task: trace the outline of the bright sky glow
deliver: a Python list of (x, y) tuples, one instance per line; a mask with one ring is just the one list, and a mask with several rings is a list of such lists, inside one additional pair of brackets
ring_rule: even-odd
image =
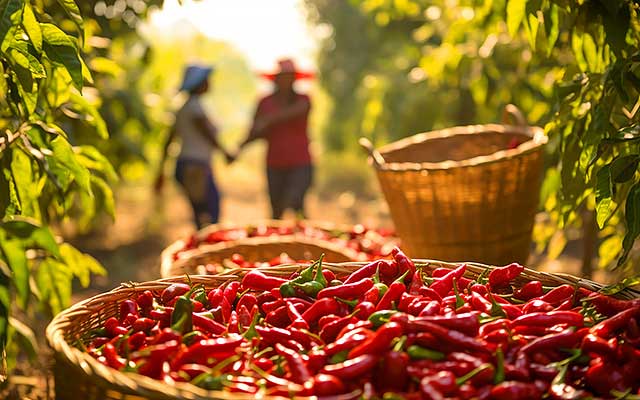
[(294, 58), (301, 68), (313, 68), (314, 62), (315, 42), (305, 20), (304, 8), (300, 0), (184, 0), (181, 7), (176, 0), (167, 0), (163, 9), (150, 14), (149, 23), (157, 31), (179, 35), (180, 31), (191, 26), (211, 38), (229, 43), (246, 56), (252, 67), (262, 71), (272, 69), (277, 59), (288, 56)]

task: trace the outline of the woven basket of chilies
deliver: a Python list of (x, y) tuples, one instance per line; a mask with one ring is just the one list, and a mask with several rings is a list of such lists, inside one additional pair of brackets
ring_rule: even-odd
[(434, 258), (450, 261), (471, 260), (496, 265), (500, 265), (515, 261), (525, 264), (529, 255), (534, 218), (538, 208), (539, 192), (543, 170), (543, 148), (547, 141), (542, 128), (527, 126), (522, 114), (511, 104), (505, 110), (517, 116), (517, 126), (505, 123), (453, 127), (414, 135), (384, 146), (376, 150), (367, 139), (361, 139), (361, 143), (368, 151), (403, 247), (413, 254), (428, 254)]
[(572, 398), (609, 397), (624, 393), (638, 393), (640, 381), (639, 293), (626, 288), (609, 297), (596, 292), (604, 288), (597, 283), (571, 276), (533, 271), (516, 264), (501, 267), (407, 258), (400, 250), (393, 250), (393, 259), (365, 262), (301, 264), (252, 269), (240, 268), (215, 276), (176, 277), (141, 283), (130, 283), (77, 304), (56, 316), (47, 329), (47, 339), (54, 351), (56, 395), (58, 400), (77, 399), (195, 399), (314, 398), (337, 399), (382, 398), (388, 392), (407, 399), (440, 398), (481, 398), (502, 399), (560, 397), (572, 394)]
[(366, 261), (388, 255), (391, 249), (399, 244), (399, 240), (394, 236), (392, 231), (380, 228), (373, 229), (358, 225), (343, 225), (326, 222), (305, 220), (301, 221), (265, 220), (250, 224), (221, 223), (207, 226), (186, 239), (179, 239), (164, 249), (161, 255), (161, 277), (177, 276), (185, 273), (194, 274), (212, 274), (221, 272), (219, 269), (234, 265), (228, 262), (235, 253), (241, 255), (242, 262), (259, 263), (275, 263), (286, 254), (288, 260), (314, 259), (325, 253), (325, 260), (331, 262)]

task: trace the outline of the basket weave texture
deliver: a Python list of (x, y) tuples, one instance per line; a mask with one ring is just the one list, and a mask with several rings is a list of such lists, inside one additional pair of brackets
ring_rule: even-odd
[[(182, 400), (222, 399), (235, 400), (253, 399), (256, 397), (233, 393), (204, 390), (189, 384), (177, 383), (173, 386), (136, 374), (120, 372), (102, 365), (90, 355), (83, 352), (73, 345), (79, 342), (88, 344), (90, 331), (101, 326), (109, 317), (117, 316), (119, 301), (135, 296), (145, 290), (155, 291), (159, 292), (174, 282), (185, 282), (185, 278), (176, 277), (147, 282), (123, 284), (110, 292), (103, 293), (83, 301), (57, 315), (46, 329), (47, 340), (55, 353), (54, 374), (57, 400), (138, 400), (142, 399), (157, 400), (177, 399)], [(564, 274), (552, 274), (525, 269), (515, 281), (515, 286), (520, 286), (532, 280), (539, 280), (546, 286), (558, 286), (564, 284), (569, 284), (593, 290), (599, 290), (602, 286), (598, 283)], [(237, 269), (228, 271), (225, 275), (209, 276), (190, 276), (191, 280), (194, 284), (203, 283), (207, 289), (213, 288), (232, 280), (240, 280), (250, 269)], [(323, 267), (331, 270), (339, 277), (343, 277), (363, 266), (363, 261), (338, 264), (325, 263)], [(301, 264), (279, 266), (262, 269), (267, 274), (286, 277), (306, 266)], [(440, 267), (455, 268), (458, 264), (429, 260), (413, 260), (417, 265), (429, 271)], [(486, 270), (494, 267), (467, 262), (466, 278), (476, 278)], [(630, 299), (640, 297), (640, 293), (629, 289), (615, 294), (619, 298)], [(358, 397), (351, 395), (344, 395), (335, 400), (345, 400)]]
[(499, 265), (515, 262), (527, 263), (535, 214), (538, 206), (543, 164), (542, 146), (548, 141), (539, 127), (490, 124), (457, 127), (419, 134), (382, 147), (377, 151), (370, 148), (373, 163), (399, 237), (408, 253), (430, 255), (435, 258), (449, 261), (470, 260)]

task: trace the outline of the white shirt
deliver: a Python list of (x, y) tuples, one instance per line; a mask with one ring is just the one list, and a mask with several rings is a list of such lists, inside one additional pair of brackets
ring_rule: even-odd
[(206, 138), (206, 132), (202, 132), (201, 128), (195, 121), (200, 118), (207, 117), (198, 95), (191, 95), (182, 107), (176, 114), (175, 126), (177, 135), (182, 139), (182, 143), (179, 158), (209, 163), (214, 147), (210, 140)]

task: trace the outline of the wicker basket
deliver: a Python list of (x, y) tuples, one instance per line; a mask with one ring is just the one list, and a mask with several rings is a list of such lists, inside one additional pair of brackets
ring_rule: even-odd
[[(470, 260), (498, 265), (514, 262), (526, 263), (529, 254), (534, 218), (538, 206), (543, 164), (542, 147), (548, 141), (540, 127), (489, 124), (456, 127), (415, 135), (375, 150), (366, 138), (360, 142), (369, 152), (399, 236), (408, 253), (430, 255), (435, 258), (451, 261)], [(507, 113), (518, 114), (517, 110), (512, 106), (507, 108)]]
[[(95, 296), (79, 303), (57, 315), (46, 329), (47, 339), (55, 354), (54, 374), (57, 400), (138, 400), (142, 399), (157, 400), (176, 399), (180, 400), (225, 399), (236, 400), (253, 399), (257, 397), (224, 392), (207, 391), (189, 384), (180, 383), (170, 386), (144, 376), (116, 371), (101, 364), (91, 356), (72, 346), (79, 341), (88, 343), (87, 334), (92, 330), (102, 325), (107, 318), (118, 315), (118, 301), (134, 296), (145, 290), (160, 291), (174, 282), (184, 282), (184, 278), (176, 277), (149, 282), (123, 284), (112, 291)], [(568, 275), (544, 273), (526, 269), (514, 284), (520, 285), (532, 280), (540, 280), (545, 286), (555, 286), (563, 284), (570, 284), (598, 291), (602, 287), (597, 283)], [(192, 283), (203, 283), (206, 288), (212, 288), (231, 280), (238, 280), (246, 273), (247, 269), (229, 270), (226, 275), (208, 276), (191, 276)], [(332, 270), (339, 277), (343, 277), (365, 264), (361, 262), (338, 264), (326, 263), (325, 267)], [(301, 270), (305, 265), (289, 265), (266, 268), (265, 273), (280, 276), (289, 276), (292, 272)], [(413, 260), (429, 270), (441, 267), (455, 268), (457, 264), (428, 260)], [(465, 276), (472, 278), (478, 277), (485, 269), (494, 267), (471, 263), (467, 268)], [(628, 299), (640, 297), (640, 293), (627, 289), (618, 293), (616, 297)], [(344, 400), (358, 398), (358, 394), (336, 397), (336, 400)]]
[(331, 242), (291, 235), (292, 236), (258, 237), (229, 242), (224, 242), (213, 244), (202, 245), (194, 249), (183, 252), (178, 260), (171, 262), (166, 262), (164, 258), (161, 267), (161, 274), (163, 278), (188, 274), (206, 274), (205, 264), (214, 263), (222, 264), (225, 259), (229, 259), (235, 253), (241, 254), (247, 261), (267, 261), (285, 253), (295, 260), (307, 260), (318, 259), (323, 253), (326, 260), (333, 262), (345, 262), (357, 260), (358, 254), (353, 250), (336, 245)]

